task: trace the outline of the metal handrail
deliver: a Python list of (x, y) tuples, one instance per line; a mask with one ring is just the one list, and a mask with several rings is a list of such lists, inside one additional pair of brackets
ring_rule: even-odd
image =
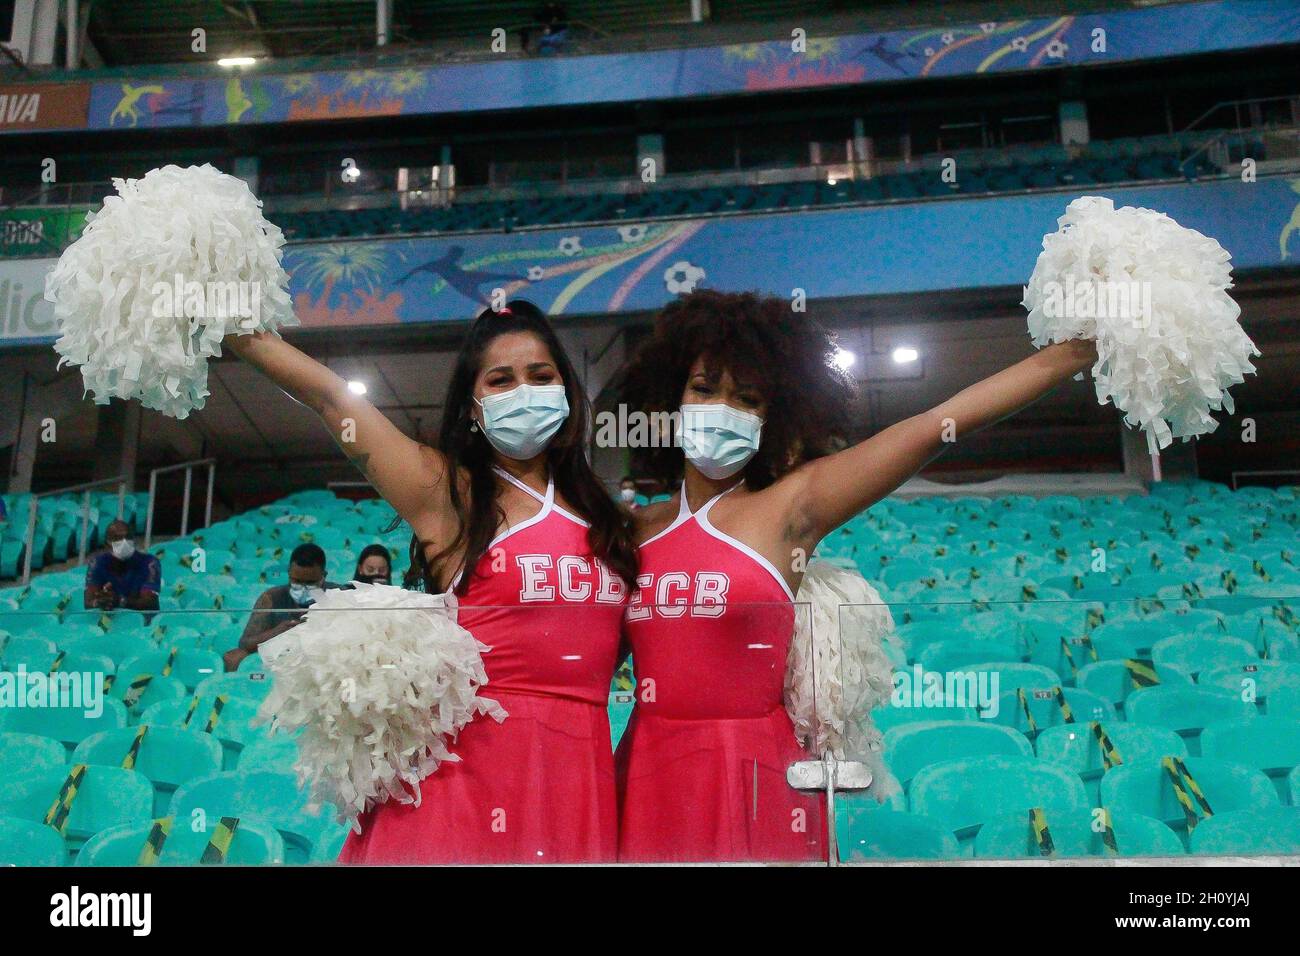
[(208, 474), (205, 509), (204, 528), (211, 524), (216, 458), (204, 458), (152, 469), (150, 474), (145, 539), (145, 550), (151, 546), (156, 495), (157, 479), (159, 475), (184, 470), (185, 476), (180, 537), (189, 533), (188, 525), (193, 473), (194, 468), (207, 466)]
[(81, 530), (79, 544), (79, 563), (84, 565), (88, 543), (88, 523), (90, 507), (90, 493), (93, 489), (106, 486), (116, 486), (118, 490), (117, 519), (123, 518), (126, 488), (131, 479), (127, 474), (33, 494), (29, 500), (29, 510), (25, 540), (25, 556), (22, 583), (25, 587), (30, 583), (33, 558), (33, 549), (40, 498), (79, 492), (83, 493)]

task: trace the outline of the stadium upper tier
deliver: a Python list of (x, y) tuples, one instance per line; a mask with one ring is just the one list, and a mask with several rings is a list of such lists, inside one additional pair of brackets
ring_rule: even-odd
[[(1206, 145), (1226, 136), (1233, 144), (1225, 150), (1228, 162), (1239, 162), (1242, 155), (1265, 156), (1264, 134), (1242, 137), (1228, 131), (1199, 131), (1189, 134), (1132, 138), (1075, 147), (1051, 146), (1001, 150), (960, 151), (916, 161), (909, 170), (870, 176), (858, 176), (850, 163), (832, 170), (807, 170), (820, 178), (740, 185), (674, 187), (669, 176), (661, 184), (635, 184), (632, 191), (545, 194), (534, 198), (482, 199), (487, 190), (467, 190), (445, 206), (421, 206), (440, 197), (435, 193), (392, 194), (409, 202), (407, 208), (380, 207), (351, 210), (335, 208), (311, 211), (278, 211), (273, 200), (268, 215), (283, 228), (288, 239), (298, 239), (511, 229), (599, 221), (637, 221), (673, 217), (694, 217), (744, 212), (787, 211), (808, 207), (865, 204), (1045, 189), (1202, 177), (1221, 173)], [(941, 176), (941, 162), (948, 157), (955, 161), (955, 176), (950, 183)]]
[[(1300, 847), (1300, 569), (1296, 549), (1300, 512), (1297, 488), (1228, 490), (1208, 483), (1162, 484), (1145, 497), (941, 498), (884, 501), (825, 540), (822, 557), (853, 564), (878, 584), (898, 626), (884, 646), (895, 667), (895, 697), (873, 715), (885, 735), (884, 758), (900, 789), (880, 806), (868, 794), (842, 795), (837, 821), (842, 855), (850, 859), (888, 857), (1297, 853)], [(289, 548), (310, 540), (327, 550), (331, 579), (346, 579), (359, 549), (378, 540), (389, 546), (398, 574), (406, 563), (406, 532), (385, 530), (394, 512), (380, 501), (350, 502), (312, 490), (153, 548), (164, 564), (162, 611), (149, 620), (137, 612), (79, 612), (80, 570), (40, 574), (29, 587), (0, 591), (0, 672), (100, 674), (108, 691), (98, 716), (73, 707), (0, 708), (0, 863), (129, 864), (152, 861), (147, 846), (162, 844), (162, 862), (195, 863), (211, 840), (168, 822), (204, 806), (213, 829), (219, 816), (238, 821), (229, 863), (334, 860), (346, 831), (326, 813), (312, 813), (293, 777), (296, 744), (252, 722), (270, 681), (254, 654), (233, 674), (222, 674), (221, 653), (234, 646), (257, 593), (283, 579)], [(620, 736), (632, 705), (629, 682), (616, 677), (609, 698), (612, 736)], [(78, 793), (60, 827), (47, 825), (46, 815), (70, 777)], [(936, 679), (945, 692), (933, 700), (920, 689)], [(841, 627), (853, 627), (853, 608), (844, 607)]]
[[(921, 158), (909, 163), (865, 163), (750, 171), (748, 183), (735, 183), (736, 174), (665, 177), (656, 185), (628, 179), (581, 183), (581, 192), (548, 183), (524, 183), (507, 187), (483, 187), (446, 191), (377, 189), (326, 195), (324, 177), (316, 194), (277, 195), (275, 177), (269, 177), (263, 192), (268, 218), (282, 228), (288, 240), (479, 232), (598, 222), (627, 222), (914, 201), (1063, 188), (1083, 189), (1104, 185), (1203, 178), (1236, 171), (1243, 155), (1264, 162), (1295, 164), (1300, 137), (1291, 129), (1249, 130), (1196, 130), (1179, 134), (1098, 141), (1079, 146), (1048, 145), (992, 150), (964, 150)], [(70, 211), (36, 243), (0, 246), (0, 257), (42, 257), (56, 255), (80, 233), (80, 215), (89, 196), (111, 193), (109, 184), (78, 183), (54, 188), (35, 209), (48, 210), (63, 197)], [(391, 184), (397, 171), (378, 171), (370, 181)], [(954, 161), (952, 182), (941, 175), (946, 158)], [(713, 179), (727, 184), (701, 185)]]

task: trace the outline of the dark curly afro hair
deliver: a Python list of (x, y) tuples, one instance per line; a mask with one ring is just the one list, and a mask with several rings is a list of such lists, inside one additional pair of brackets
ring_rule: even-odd
[[(631, 409), (652, 413), (678, 410), (692, 365), (702, 356), (711, 380), (717, 380), (724, 370), (759, 389), (768, 407), (759, 450), (742, 474), (750, 488), (761, 489), (804, 462), (843, 448), (854, 391), (851, 380), (831, 362), (836, 347), (833, 335), (802, 312), (794, 312), (789, 301), (747, 293), (700, 290), (678, 298), (659, 313), (652, 336), (643, 343), (628, 368), (622, 398)], [(671, 485), (682, 477), (684, 455), (674, 442), (665, 447), (634, 449), (633, 456), (637, 468)]]

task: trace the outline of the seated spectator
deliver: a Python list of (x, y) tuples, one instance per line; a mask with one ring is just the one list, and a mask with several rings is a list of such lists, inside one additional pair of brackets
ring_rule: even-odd
[(159, 560), (149, 553), (136, 550), (129, 525), (119, 518), (109, 524), (105, 537), (107, 549), (93, 556), (88, 564), (83, 600), (85, 609), (113, 610), (119, 608), (147, 611), (158, 610), (161, 585), (161, 568)]
[(628, 510), (635, 510), (643, 506), (645, 499), (638, 500), (639, 496), (636, 481), (631, 475), (622, 477), (620, 484), (620, 503)]
[(378, 544), (373, 544), (363, 549), (359, 556), (352, 580), (366, 583), (391, 584), (392, 574), (390, 554), (385, 546)]
[(288, 572), (288, 583), (269, 588), (259, 596), (239, 641), (238, 647), (227, 652), (224, 656), (226, 671), (235, 671), (244, 658), (256, 652), (260, 645), (299, 623), (310, 606), (319, 598), (323, 590), (339, 586), (326, 580), (326, 557), (324, 551), (316, 544), (303, 544), (295, 548), (290, 557)]

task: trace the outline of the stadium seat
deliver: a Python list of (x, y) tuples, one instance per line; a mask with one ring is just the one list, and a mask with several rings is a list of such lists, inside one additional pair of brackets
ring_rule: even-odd
[(204, 697), (214, 697), (219, 694), (224, 694), (234, 698), (260, 703), (270, 691), (273, 681), (270, 676), (258, 671), (217, 674), (206, 678), (199, 685), (195, 692)]
[(1300, 806), (1277, 806), (1264, 808), (1217, 813), (1200, 823), (1190, 837), (1190, 849), (1194, 854), (1213, 855), (1300, 855)]
[(1241, 639), (1225, 636), (1214, 637), (1201, 634), (1171, 636), (1156, 641), (1151, 650), (1151, 657), (1159, 674), (1168, 666), (1195, 678), (1203, 671), (1234, 665), (1241, 665), (1260, 660), (1253, 645)]
[[(1178, 835), (1161, 821), (1132, 812), (1111, 811), (1107, 813), (1090, 808), (1047, 812), (1043, 815), (1052, 850), (1049, 854), (1036, 838), (1029, 811), (1023, 810), (995, 816), (982, 825), (974, 841), (974, 856), (979, 857), (1014, 858), (1103, 856), (1182, 856), (1186, 851)], [(1106, 825), (1109, 821), (1114, 848), (1106, 846)]]
[(909, 796), (910, 810), (930, 817), (963, 839), (974, 834), (964, 832), (1003, 811), (1040, 807), (1067, 810), (1087, 807), (1086, 789), (1078, 776), (1060, 767), (1036, 761), (1029, 757), (977, 757), (957, 759), (926, 767), (913, 778)]
[[(1177, 832), (1187, 832), (1188, 826), (1187, 815), (1179, 801), (1170, 776), (1159, 758), (1148, 759), (1114, 768), (1102, 778), (1100, 792), (1103, 805), (1114, 810), (1126, 810), (1162, 820)], [(1239, 764), (1193, 756), (1186, 759), (1185, 764), (1193, 779), (1202, 792), (1213, 814), (1239, 810), (1261, 809), (1278, 805), (1278, 797), (1272, 782), (1261, 772)], [(1197, 805), (1194, 794), (1189, 794), (1196, 816), (1201, 817), (1207, 815)]]
[(162, 726), (140, 725), (96, 734), (81, 742), (73, 753), (72, 762), (121, 767), (131, 750), (138, 733), (144, 729), (132, 768), (151, 782), (155, 792), (153, 813), (157, 814), (169, 804), (171, 796), (180, 785), (194, 779), (209, 776), (221, 770), (223, 758), (222, 746), (212, 736), (193, 730)]
[[(188, 697), (188, 692), (184, 684), (176, 678), (149, 674), (130, 676), (126, 673), (118, 673), (108, 693), (114, 699), (119, 700), (128, 706), (128, 719), (133, 723), (150, 707), (159, 702), (182, 699)], [(128, 697), (132, 703), (127, 704)]]
[(847, 810), (837, 813), (836, 822), (839, 858), (847, 862), (866, 859), (940, 859), (960, 857), (960, 849), (954, 836), (940, 824), (919, 815), (884, 809), (864, 811)]
[(1247, 697), (1267, 706), (1270, 695), (1281, 688), (1300, 689), (1300, 663), (1287, 661), (1265, 660), (1257, 659), (1247, 664), (1232, 664), (1203, 671), (1197, 680), (1201, 686), (1218, 687), (1242, 697)]
[(232, 769), (237, 765), (241, 751), (247, 745), (268, 736), (269, 730), (264, 726), (254, 727), (252, 723), (257, 713), (257, 702), (228, 696), (217, 714), (215, 702), (223, 697), (198, 696), (172, 701), (164, 701), (150, 707), (141, 715), (140, 722), (155, 725), (183, 727), (205, 732), (211, 722), (211, 731), (221, 743), (224, 751), (223, 769)]
[(223, 772), (185, 784), (175, 792), (170, 813), (179, 818), (188, 818), (193, 811), (200, 811), (210, 820), (222, 816), (259, 816), (278, 829), (285, 842), (286, 863), (306, 863), (318, 838), (333, 823), (328, 807), (316, 814), (307, 813), (307, 797), (293, 775), (262, 771)]
[(1209, 724), (1226, 720), (1257, 716), (1258, 711), (1253, 703), (1243, 702), (1239, 696), (1218, 688), (1209, 687), (1156, 685), (1133, 692), (1126, 702), (1125, 708), (1129, 722), (1157, 725), (1177, 731), (1187, 741), (1190, 753), (1194, 756), (1199, 754), (1199, 738), (1201, 730)]
[(0, 732), (38, 734), (59, 740), (70, 751), (85, 738), (99, 731), (124, 727), (127, 723), (127, 711), (121, 702), (105, 696), (98, 701), (98, 706), (87, 707), (0, 708)]
[(999, 696), (996, 713), (985, 711), (984, 716), (999, 724), (1013, 728), (1026, 735), (1035, 735), (1047, 728), (1063, 724), (1086, 723), (1090, 721), (1110, 721), (1116, 717), (1113, 705), (1108, 701), (1081, 689), (1068, 687), (1025, 689), (1023, 699), (1018, 692), (1005, 693)]
[(68, 864), (68, 851), (63, 839), (57, 830), (42, 823), (18, 817), (0, 815), (0, 866), (26, 867), (31, 866), (62, 866)]
[[(146, 824), (125, 824), (109, 828), (95, 835), (81, 848), (76, 860), (77, 865), (99, 867), (126, 867), (142, 864), (141, 854), (160, 819)], [(284, 863), (284, 845), (281, 836), (273, 826), (253, 816), (239, 817), (230, 841), (220, 862), (230, 865), (270, 865)], [(219, 819), (209, 818), (204, 829), (193, 830), (186, 819), (164, 818), (169, 828), (156, 863), (165, 866), (199, 865), (218, 831)]]
[(1300, 764), (1300, 717), (1293, 718), (1272, 716), (1264, 716), (1209, 724), (1201, 733), (1201, 750), (1205, 757), (1238, 763), (1263, 772), (1273, 780), (1281, 798), (1285, 801), (1289, 793), (1287, 781), (1290, 771)]
[(915, 723), (889, 729), (884, 735), (884, 758), (890, 770), (905, 789), (919, 771), (933, 764), (964, 757), (993, 756), (1033, 756), (1032, 747), (1023, 735), (1009, 728), (982, 721), (933, 721)]
[(270, 737), (252, 742), (240, 754), (236, 769), (242, 772), (257, 770), (271, 771), (290, 774), (294, 773), (294, 764), (300, 754), (295, 739), (277, 732)]
[(102, 654), (110, 658), (115, 667), (132, 657), (136, 657), (157, 651), (157, 646), (146, 631), (115, 630), (96, 636), (87, 635), (73, 639), (67, 638), (60, 638), (59, 644), (61, 648), (71, 651)]
[(11, 779), (40, 772), (52, 768), (64, 766), (68, 759), (67, 750), (59, 740), (46, 736), (28, 733), (0, 733), (0, 778)]
[(116, 767), (70, 765), (52, 768), (15, 780), (0, 781), (0, 814), (41, 822), (56, 805), (63, 787), (80, 766), (84, 772), (72, 798), (63, 832), (69, 851), (73, 851), (92, 835), (112, 825), (149, 820), (152, 809), (152, 790), (142, 775)]
[(120, 668), (124, 675), (156, 674), (175, 677), (183, 682), (189, 690), (194, 690), (204, 679), (224, 672), (224, 665), (220, 654), (210, 651), (203, 651), (191, 648), (176, 648), (173, 661), (171, 648), (162, 648), (123, 661)]
[(1069, 769), (1078, 774), (1086, 785), (1094, 805), (1099, 802), (1099, 781), (1107, 770), (1101, 742), (1093, 726), (1099, 726), (1111, 749), (1111, 763), (1116, 766), (1170, 755), (1185, 758), (1188, 754), (1186, 744), (1178, 734), (1165, 728), (1110, 720), (1106, 721), (1056, 725), (1043, 730), (1034, 741), (1038, 759)]

